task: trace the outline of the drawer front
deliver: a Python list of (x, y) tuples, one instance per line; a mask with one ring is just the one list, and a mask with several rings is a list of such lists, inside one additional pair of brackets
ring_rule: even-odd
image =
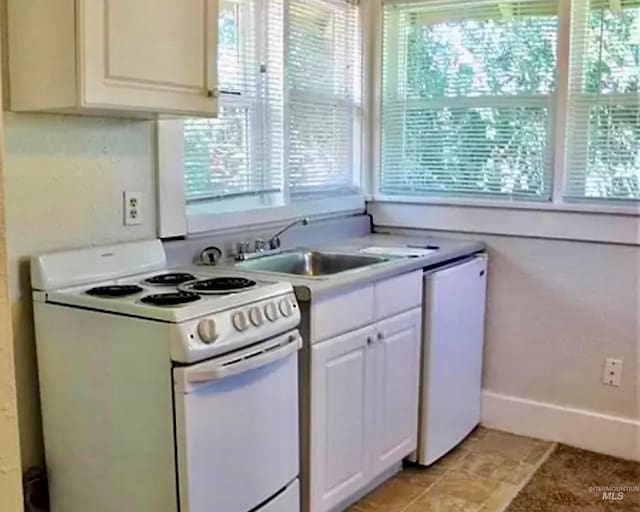
[(423, 272), (420, 270), (377, 282), (374, 288), (374, 303), (375, 319), (378, 320), (390, 317), (399, 313), (418, 307), (422, 304), (422, 290)]
[(312, 304), (312, 339), (314, 343), (339, 335), (364, 326), (374, 321), (374, 285), (357, 288), (351, 291), (322, 299)]

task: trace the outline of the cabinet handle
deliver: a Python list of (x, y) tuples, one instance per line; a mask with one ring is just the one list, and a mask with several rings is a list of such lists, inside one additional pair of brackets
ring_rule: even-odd
[(218, 97), (218, 93), (217, 90), (208, 90), (207, 92), (207, 96), (210, 98), (216, 98)]
[(385, 338), (384, 337), (383, 333), (379, 332), (378, 334), (377, 332), (377, 338), (380, 342), (381, 341)]
[(374, 341), (375, 340), (371, 337), (367, 337), (367, 343), (368, 345), (372, 345)]

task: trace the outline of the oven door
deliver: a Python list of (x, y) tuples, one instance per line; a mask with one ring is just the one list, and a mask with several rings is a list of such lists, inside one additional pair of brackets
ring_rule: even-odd
[[(175, 408), (179, 490), (181, 512), (247, 512), (267, 502), (296, 479), (299, 472), (298, 358), (297, 353), (302, 343), (298, 330), (239, 351), (189, 366), (174, 369)], [(296, 512), (300, 509), (296, 499), (291, 501), (296, 501), (295, 508), (282, 512)]]

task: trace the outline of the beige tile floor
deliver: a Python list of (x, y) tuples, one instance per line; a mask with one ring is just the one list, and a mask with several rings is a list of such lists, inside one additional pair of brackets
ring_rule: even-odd
[(348, 512), (502, 512), (544, 460), (553, 447), (552, 443), (482, 428), (477, 428), (462, 444), (429, 468), (406, 467), (393, 478), (376, 489), (350, 508)]

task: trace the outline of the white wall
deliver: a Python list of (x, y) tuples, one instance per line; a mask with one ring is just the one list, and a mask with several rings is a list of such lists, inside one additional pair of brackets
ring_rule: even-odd
[[(6, 255), (5, 223), (4, 212), (4, 191), (0, 178), (0, 510), (8, 512), (19, 511), (22, 507), (21, 482), (21, 468), (18, 430), (13, 339), (12, 334), (10, 304), (8, 293)], [(0, 170), (3, 166), (0, 157)], [(2, 131), (0, 126), (0, 137)]]
[[(386, 214), (390, 208), (377, 204), (372, 209), (377, 230), (486, 240), (489, 248), (490, 260), (485, 350), (484, 389), (496, 394), (612, 416), (622, 422), (626, 419), (640, 420), (640, 374), (638, 370), (640, 338), (640, 246), (480, 233), (405, 229), (422, 223), (417, 205), (412, 216), (406, 216), (402, 225), (396, 216)], [(602, 385), (603, 364), (606, 356), (624, 360), (622, 385), (618, 388)], [(508, 223), (509, 210), (502, 212), (502, 225)], [(491, 225), (485, 225), (485, 231), (491, 231)], [(535, 230), (535, 221), (530, 229)]]
[[(18, 406), (23, 464), (25, 468), (43, 461), (28, 264), (29, 256), (39, 252), (135, 239), (155, 237), (154, 147), (153, 124), (149, 122), (43, 115), (5, 114), (5, 140), (6, 154), (5, 181), (8, 236), (8, 258), (18, 392)], [(143, 225), (131, 227), (123, 226), (122, 193), (125, 189), (143, 193)]]
[[(8, 512), (19, 511), (21, 506), (21, 468), (18, 444), (18, 427), (16, 409), (13, 352), (11, 332), (8, 326), (9, 316), (2, 305), (2, 312), (3, 318), (0, 322), (0, 327), (2, 331), (0, 335), (0, 510)], [(2, 302), (7, 302), (7, 298), (3, 297)]]

